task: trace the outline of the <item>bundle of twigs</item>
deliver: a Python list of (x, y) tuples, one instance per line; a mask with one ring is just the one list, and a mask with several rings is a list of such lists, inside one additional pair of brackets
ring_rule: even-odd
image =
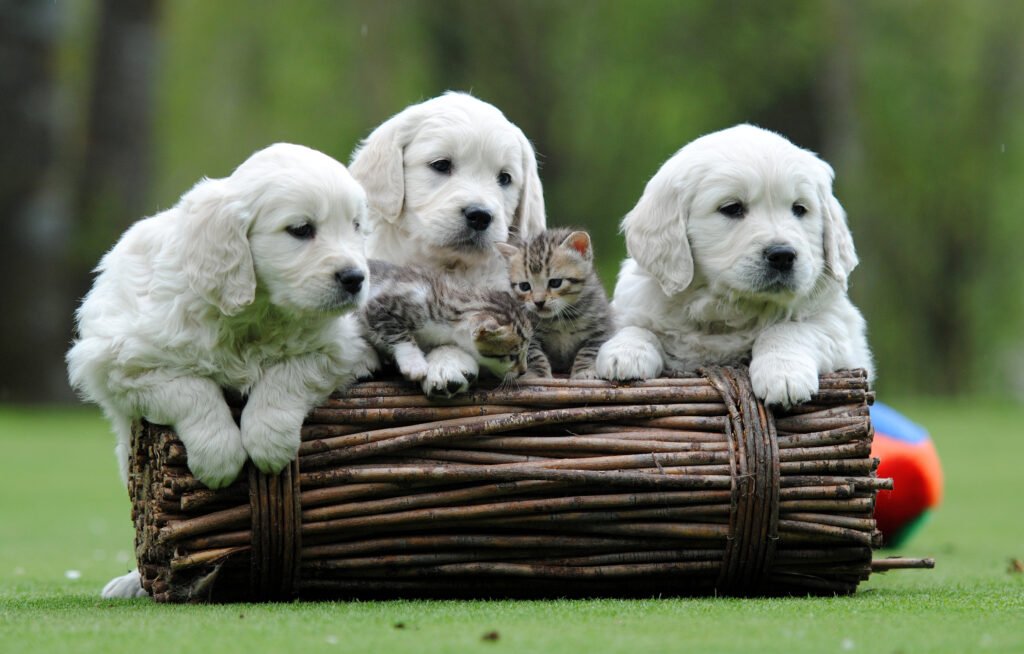
[(891, 481), (874, 476), (878, 461), (871, 458), (870, 390), (861, 371), (823, 375), (819, 394), (808, 403), (775, 416), (753, 397), (745, 369), (708, 369), (700, 376), (615, 385), (600, 381), (532, 380), (517, 387), (482, 391), (441, 403), (425, 399), (413, 384), (378, 381), (359, 384), (313, 411), (306, 420), (298, 460), (278, 477), (268, 477), (251, 470), (227, 490), (208, 491), (188, 473), (184, 448), (169, 429), (141, 423), (136, 431), (130, 483), (139, 563), (145, 586), (158, 601), (253, 600), (295, 597), (466, 596), (848, 593), (873, 571), (933, 565), (928, 559), (871, 559), (880, 538), (872, 516), (876, 491), (893, 487)]

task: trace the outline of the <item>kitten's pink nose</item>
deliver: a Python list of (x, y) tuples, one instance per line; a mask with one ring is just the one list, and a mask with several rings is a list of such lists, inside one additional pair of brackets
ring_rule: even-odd
[(539, 300), (541, 301), (536, 301), (534, 302), (537, 309), (541, 309), (543, 308), (545, 304), (545, 300)]

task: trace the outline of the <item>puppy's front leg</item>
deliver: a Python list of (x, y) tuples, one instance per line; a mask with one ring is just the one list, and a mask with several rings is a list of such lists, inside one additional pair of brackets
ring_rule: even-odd
[(261, 379), (252, 389), (241, 417), (241, 441), (252, 462), (264, 473), (276, 474), (295, 458), (300, 442), (301, 425), (309, 411), (327, 396), (342, 380), (332, 373), (329, 358), (323, 355), (311, 354), (285, 360), (265, 370)]
[(660, 342), (654, 334), (646, 329), (634, 326), (627, 326), (618, 331), (615, 335), (601, 346), (596, 356), (596, 372), (600, 378), (619, 381), (655, 378), (663, 372), (664, 362)]
[(143, 414), (150, 422), (173, 426), (186, 449), (188, 466), (197, 479), (213, 489), (229, 485), (237, 476), (246, 460), (246, 453), (242, 446), (239, 430), (224, 399), (221, 388), (210, 379), (196, 377), (181, 377), (152, 383), (145, 393), (136, 396)]
[(836, 368), (832, 355), (837, 345), (822, 329), (810, 322), (786, 322), (767, 328), (754, 342), (750, 367), (750, 377), (755, 394), (768, 405), (779, 405), (786, 408), (805, 402), (818, 390), (819, 372), (829, 371)]

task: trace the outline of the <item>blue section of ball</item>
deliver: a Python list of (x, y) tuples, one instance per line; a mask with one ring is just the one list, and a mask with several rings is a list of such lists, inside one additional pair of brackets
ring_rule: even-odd
[(924, 428), (890, 407), (877, 401), (870, 409), (870, 415), (872, 423), (877, 434), (883, 434), (889, 437), (912, 445), (924, 442), (929, 439), (929, 434)]

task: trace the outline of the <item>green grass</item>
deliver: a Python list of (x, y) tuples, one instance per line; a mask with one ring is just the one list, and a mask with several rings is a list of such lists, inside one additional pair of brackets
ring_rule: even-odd
[[(371, 602), (209, 606), (165, 606), (146, 600), (103, 602), (97, 598), (102, 583), (128, 569), (132, 537), (127, 496), (118, 483), (112, 451), (113, 439), (96, 411), (0, 408), (0, 617), (0, 652), (254, 652), (258, 651), (589, 652), (735, 651), (740, 652), (1024, 652), (1024, 575), (1009, 572), (1010, 558), (1024, 558), (1024, 527), (1019, 499), (1024, 487), (1019, 470), (1024, 454), (1024, 407), (978, 402), (907, 401), (893, 403), (930, 429), (945, 464), (946, 502), (901, 553), (935, 556), (939, 564), (934, 571), (906, 571), (873, 576), (854, 597), (749, 600), (717, 599), (666, 600)], [(498, 632), (498, 640), (482, 639), (488, 632)]]

